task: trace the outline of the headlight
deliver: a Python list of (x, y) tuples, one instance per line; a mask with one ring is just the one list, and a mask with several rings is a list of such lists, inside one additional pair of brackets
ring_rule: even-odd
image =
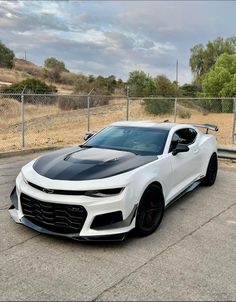
[(23, 180), (27, 185), (28, 183), (28, 182), (24, 175), (22, 171), (21, 172), (21, 173)]
[(105, 197), (114, 196), (119, 194), (125, 189), (123, 188), (115, 188), (113, 189), (96, 190), (86, 191), (85, 194), (86, 196), (95, 197)]

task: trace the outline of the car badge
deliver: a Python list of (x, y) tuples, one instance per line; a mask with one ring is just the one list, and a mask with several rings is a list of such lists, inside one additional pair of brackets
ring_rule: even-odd
[(50, 189), (43, 188), (43, 192), (50, 194), (53, 194), (54, 192), (54, 190)]

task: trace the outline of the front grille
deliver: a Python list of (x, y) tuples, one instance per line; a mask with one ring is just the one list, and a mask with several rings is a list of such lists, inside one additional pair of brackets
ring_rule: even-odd
[(87, 212), (84, 207), (77, 205), (70, 205), (54, 203), (44, 202), (40, 201), (29, 196), (21, 193), (21, 204), (23, 213), (27, 219), (33, 223), (50, 231), (61, 233), (79, 233), (82, 228), (87, 216)]
[[(105, 197), (111, 195), (116, 195), (120, 193), (124, 188), (121, 187), (117, 188), (108, 189), (94, 190), (78, 190), (66, 190), (54, 189), (50, 189), (44, 188), (33, 183), (29, 182), (28, 183), (29, 185), (38, 190), (45, 192), (45, 193), (63, 195), (83, 195), (93, 197)], [(96, 195), (96, 194), (100, 193), (100, 196)]]

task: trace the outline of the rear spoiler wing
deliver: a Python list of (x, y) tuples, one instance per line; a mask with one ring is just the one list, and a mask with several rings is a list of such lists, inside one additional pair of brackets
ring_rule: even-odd
[(217, 131), (219, 130), (217, 126), (216, 125), (206, 124), (190, 124), (193, 126), (202, 128), (206, 129), (206, 133), (207, 135), (209, 130), (213, 131)]

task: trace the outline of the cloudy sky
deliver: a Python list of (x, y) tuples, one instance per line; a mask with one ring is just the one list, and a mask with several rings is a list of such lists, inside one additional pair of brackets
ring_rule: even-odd
[(179, 59), (179, 81), (182, 83), (191, 81), (191, 72), (188, 64), (190, 53), (190, 49), (193, 45), (215, 39), (219, 36), (228, 37), (235, 35), (236, 21), (235, 15), (236, 11), (236, 1), (230, 1), (110, 1), (0, 1), (0, 40), (13, 50), (18, 58), (23, 58), (26, 49), (28, 59), (42, 66), (46, 57), (53, 56), (64, 61), (68, 69), (89, 74), (100, 74), (106, 76), (113, 74), (126, 80), (130, 71), (135, 70), (143, 70), (151, 75), (165, 74), (174, 81), (176, 59)]

